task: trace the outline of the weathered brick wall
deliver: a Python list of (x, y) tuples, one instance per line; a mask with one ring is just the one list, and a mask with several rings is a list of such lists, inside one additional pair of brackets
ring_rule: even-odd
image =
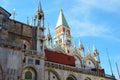
[(9, 20), (9, 22), (8, 31), (16, 34), (21, 35), (28, 37), (32, 37), (32, 26), (27, 25), (13, 20)]

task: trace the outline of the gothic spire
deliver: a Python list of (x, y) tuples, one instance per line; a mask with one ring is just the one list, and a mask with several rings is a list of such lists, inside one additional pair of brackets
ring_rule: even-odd
[(95, 57), (98, 53), (96, 46), (97, 45), (93, 45), (93, 54)]
[(88, 46), (88, 53), (90, 53), (90, 46)]
[(49, 27), (47, 28), (46, 39), (46, 44), (48, 48), (50, 48), (52, 43), (52, 37), (51, 36)]
[(57, 23), (56, 28), (62, 25), (66, 27), (70, 27), (69, 26), (64, 16), (62, 8), (61, 7), (60, 11)]
[(40, 1), (40, 0), (39, 1), (37, 11), (39, 12), (43, 12), (42, 7)]
[(81, 40), (79, 38), (79, 46), (78, 44), (79, 48), (78, 46), (79, 49), (84, 51), (84, 47)]
[(51, 38), (50, 30), (49, 27), (48, 27), (46, 36)]
[(96, 49), (96, 45), (93, 45), (93, 51), (94, 51), (98, 50)]
[(43, 16), (44, 15), (40, 1), (41, 0), (39, 0), (37, 9), (35, 15), (35, 19), (39, 19), (40, 20)]

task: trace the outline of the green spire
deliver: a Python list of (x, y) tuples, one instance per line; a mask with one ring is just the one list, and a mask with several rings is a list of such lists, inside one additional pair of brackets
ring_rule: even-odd
[(57, 23), (56, 28), (62, 25), (66, 27), (69, 27), (67, 22), (64, 16), (63, 11), (61, 6), (60, 11)]

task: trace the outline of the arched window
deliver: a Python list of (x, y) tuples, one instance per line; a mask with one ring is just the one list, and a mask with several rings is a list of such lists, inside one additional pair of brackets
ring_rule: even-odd
[(32, 73), (29, 71), (28, 70), (25, 74), (25, 79), (32, 79)]
[(23, 69), (22, 76), (22, 80), (37, 80), (37, 73), (35, 69), (31, 67), (27, 67)]

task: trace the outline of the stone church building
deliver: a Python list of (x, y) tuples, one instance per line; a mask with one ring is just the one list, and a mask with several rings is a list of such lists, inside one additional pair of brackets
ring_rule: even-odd
[[(11, 14), (6, 10), (2, 7), (0, 5), (0, 80), (116, 80), (114, 76), (112, 75), (107, 75), (104, 70), (100, 65), (100, 60), (99, 53), (95, 46), (93, 52), (90, 52), (90, 50), (83, 56), (84, 47), (81, 41), (79, 41), (79, 45), (80, 46), (76, 47), (72, 44), (72, 37), (70, 27), (67, 22), (63, 13), (63, 11), (61, 8), (59, 15), (57, 23), (55, 29), (55, 36), (53, 37), (51, 36), (49, 28), (47, 29), (45, 28), (44, 23), (44, 16), (45, 16), (41, 6), (41, 3), (39, 2), (34, 18), (34, 24), (32, 25), (27, 24), (11, 19), (10, 18)], [(53, 39), (54, 43), (53, 47), (51, 47), (51, 42)], [(46, 29), (47, 31), (46, 36), (44, 33)]]

